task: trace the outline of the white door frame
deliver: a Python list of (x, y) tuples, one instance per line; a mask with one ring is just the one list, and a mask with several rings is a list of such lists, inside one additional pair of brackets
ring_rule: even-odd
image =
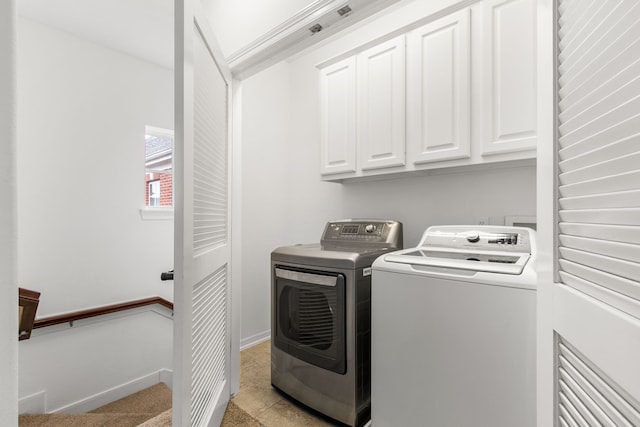
[(538, 125), (537, 166), (537, 272), (538, 276), (537, 305), (538, 332), (537, 343), (537, 426), (546, 427), (555, 425), (554, 414), (554, 372), (553, 359), (554, 343), (552, 313), (548, 308), (552, 307), (554, 282), (555, 236), (556, 183), (555, 140), (556, 119), (555, 82), (556, 57), (555, 38), (555, 0), (537, 0), (537, 53), (538, 63), (537, 67), (538, 85), (537, 110)]
[(17, 65), (16, 55), (17, 47), (17, 7), (16, 0), (0, 1), (0, 201), (0, 288), (0, 312), (2, 316), (0, 323), (0, 340), (2, 344), (0, 352), (0, 366), (2, 382), (0, 386), (0, 425), (17, 426), (18, 420), (18, 313), (17, 306), (18, 296), (17, 273), (17, 192), (16, 173), (17, 121), (16, 117), (17, 111), (16, 101), (17, 97), (16, 69)]
[(240, 353), (241, 331), (241, 317), (242, 253), (241, 246), (242, 240), (241, 227), (242, 185), (241, 178), (242, 174), (241, 117), (242, 84), (240, 80), (234, 79), (232, 83), (232, 94), (231, 98), (232, 108), (230, 146), (232, 159), (231, 164), (232, 171), (231, 176), (231, 246), (231, 326), (230, 392), (232, 396), (240, 392)]

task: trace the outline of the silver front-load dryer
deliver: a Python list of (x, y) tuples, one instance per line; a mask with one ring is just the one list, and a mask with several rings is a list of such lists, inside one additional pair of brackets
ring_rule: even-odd
[(418, 247), (390, 253), (377, 259), (372, 266), (372, 424), (376, 427), (432, 426), (437, 427), (532, 427), (536, 426), (535, 316), (536, 298), (535, 249), (535, 231), (525, 228), (482, 226), (439, 226), (427, 229)]
[(402, 223), (390, 220), (350, 219), (328, 222), (318, 244), (295, 245), (277, 248), (271, 253), (272, 275), (272, 316), (271, 381), (273, 386), (298, 401), (346, 425), (362, 427), (370, 418), (370, 341), (371, 337), (370, 318), (371, 264), (380, 255), (402, 248)]

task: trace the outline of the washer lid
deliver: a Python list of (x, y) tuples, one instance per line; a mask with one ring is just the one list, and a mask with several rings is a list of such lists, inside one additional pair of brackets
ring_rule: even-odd
[(384, 257), (385, 261), (389, 262), (415, 265), (447, 268), (505, 274), (520, 275), (530, 257), (530, 253), (521, 253), (501, 251), (469, 251), (438, 247), (422, 247), (395, 252)]

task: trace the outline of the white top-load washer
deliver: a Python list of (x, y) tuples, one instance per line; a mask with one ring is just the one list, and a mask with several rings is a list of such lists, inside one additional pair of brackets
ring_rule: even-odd
[(532, 427), (536, 425), (535, 317), (536, 301), (536, 276), (534, 267), (536, 255), (535, 231), (527, 228), (494, 226), (434, 226), (426, 229), (418, 246), (380, 256), (372, 265), (372, 390), (371, 395), (372, 427), (414, 427)]

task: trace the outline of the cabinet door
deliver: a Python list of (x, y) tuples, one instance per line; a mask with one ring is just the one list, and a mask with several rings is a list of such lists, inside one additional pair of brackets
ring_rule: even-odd
[(356, 168), (356, 123), (357, 119), (356, 112), (356, 57), (351, 57), (320, 70), (321, 125), (321, 174), (325, 175), (338, 173), (355, 172)]
[(362, 52), (358, 57), (359, 79), (358, 106), (359, 112), (358, 131), (359, 166), (363, 170), (405, 165), (405, 39), (403, 35)]
[(470, 154), (470, 10), (464, 9), (412, 31), (408, 36), (407, 66), (408, 82), (407, 80), (409, 110), (407, 117), (408, 144), (413, 162), (417, 164), (434, 161), (467, 158)]
[(484, 18), (483, 81), (483, 109), (485, 116), (482, 121), (483, 125), (483, 154), (489, 154), (521, 151), (535, 148), (537, 141), (536, 112), (536, 23), (535, 0), (488, 0), (485, 4)]

